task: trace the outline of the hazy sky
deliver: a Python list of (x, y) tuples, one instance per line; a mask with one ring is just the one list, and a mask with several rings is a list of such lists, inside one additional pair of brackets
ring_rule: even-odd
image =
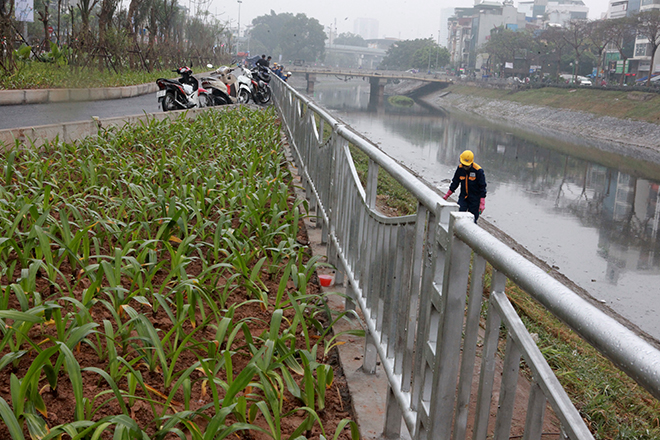
[[(240, 23), (242, 31), (257, 16), (268, 14), (271, 9), (278, 13), (303, 13), (318, 20), (324, 27), (336, 25), (337, 33), (353, 32), (353, 23), (356, 18), (373, 18), (379, 21), (379, 37), (391, 37), (405, 39), (426, 38), (432, 36), (436, 40), (441, 26), (446, 28), (446, 23), (440, 24), (441, 10), (446, 8), (469, 7), (475, 3), (471, 0), (442, 0), (438, 1), (420, 0), (293, 0), (241, 0), (240, 9)], [(221, 21), (230, 21), (234, 27), (239, 19), (239, 0), (212, 0), (209, 12), (219, 15)], [(607, 10), (608, 0), (583, 0), (589, 8), (589, 19), (599, 18)], [(443, 46), (447, 42), (440, 41)], [(518, 1), (514, 0), (516, 6)]]

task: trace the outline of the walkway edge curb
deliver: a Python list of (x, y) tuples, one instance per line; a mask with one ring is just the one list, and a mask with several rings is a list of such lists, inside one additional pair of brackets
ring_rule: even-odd
[(128, 98), (156, 92), (158, 89), (156, 82), (128, 86), (96, 88), (51, 89), (0, 90), (0, 106), (11, 105), (34, 104), (47, 103), (93, 101)]

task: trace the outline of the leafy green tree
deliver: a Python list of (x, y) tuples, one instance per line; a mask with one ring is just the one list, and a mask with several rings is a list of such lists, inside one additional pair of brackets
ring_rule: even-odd
[(491, 61), (500, 66), (502, 75), (506, 61), (513, 63), (517, 60), (523, 59), (526, 65), (524, 70), (528, 70), (530, 64), (533, 57), (539, 55), (536, 49), (534, 40), (529, 32), (523, 31), (512, 31), (501, 26), (492, 30), (491, 31), (490, 39), (481, 48), (482, 52), (490, 54)]
[[(288, 13), (277, 14), (272, 9), (269, 14), (257, 17), (252, 21), (253, 27), (250, 33), (251, 45), (254, 44), (255, 49), (258, 48), (263, 52), (273, 55), (277, 54), (281, 54), (280, 42), (279, 37), (286, 27), (288, 22), (294, 18), (294, 14)], [(251, 51), (257, 53), (257, 51)]]
[(433, 47), (436, 43), (430, 38), (425, 39), (420, 39), (399, 41), (390, 46), (383, 60), (380, 64), (380, 68), (394, 70), (406, 70), (413, 67), (413, 59), (416, 52), (425, 47)]
[(367, 47), (367, 43), (361, 35), (355, 34), (348, 32), (339, 34), (333, 41), (333, 44), (362, 47)]
[(412, 57), (412, 67), (421, 70), (436, 70), (448, 64), (450, 60), (450, 55), (447, 49), (434, 43), (434, 44), (422, 47), (415, 52)]
[(325, 41), (327, 37), (322, 26), (317, 19), (308, 17), (303, 13), (295, 15), (289, 13), (277, 14), (271, 10), (270, 14), (253, 19), (253, 28), (250, 34), (250, 38), (255, 40), (257, 44), (265, 48), (266, 53), (273, 56), (282, 55), (284, 59), (322, 60), (325, 55)]

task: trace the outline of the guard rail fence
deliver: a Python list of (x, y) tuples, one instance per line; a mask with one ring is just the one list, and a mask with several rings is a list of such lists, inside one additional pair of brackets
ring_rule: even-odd
[[(594, 438), (504, 293), (507, 279), (519, 286), (657, 398), (660, 399), (660, 351), (476, 225), (471, 214), (457, 212), (457, 205), (446, 201), (395, 161), (315, 103), (280, 80), (271, 81), (275, 99), (311, 208), (321, 221), (323, 238), (328, 245), (328, 257), (338, 270), (338, 281), (346, 283), (348, 295), (347, 308), (358, 304), (368, 327), (363, 369), (374, 372), (378, 356), (389, 382), (384, 432), (386, 438), (398, 438), (403, 420), (413, 440), (465, 439), (470, 426), (473, 440), (509, 439), (520, 363), (524, 362), (533, 375), (525, 417), (524, 440), (540, 439), (548, 402), (561, 424), (562, 434), (569, 439), (590, 439)], [(385, 170), (414, 196), (419, 204), (415, 215), (390, 218), (380, 214), (375, 205), (378, 170)], [(484, 336), (478, 337), (486, 263), (493, 267)], [(351, 155), (349, 143), (370, 158), (365, 188), (360, 182)], [(507, 337), (501, 379), (495, 372), (497, 350), (500, 337)], [(478, 394), (470, 396), (476, 363), (480, 361)], [(498, 403), (493, 402), (495, 381), (500, 383)], [(326, 125), (331, 129), (328, 137), (323, 134)], [(470, 413), (470, 398), (476, 410)], [(477, 356), (477, 345), (483, 343)]]

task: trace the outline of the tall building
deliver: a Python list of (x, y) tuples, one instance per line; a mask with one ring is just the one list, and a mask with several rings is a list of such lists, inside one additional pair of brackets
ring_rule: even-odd
[(526, 25), (525, 14), (518, 11), (511, 0), (505, 0), (504, 2), (488, 1), (479, 2), (471, 8), (455, 8), (455, 15), (448, 20), (448, 28), (449, 32), (448, 45), (452, 63), (460, 67), (480, 69), (488, 55), (479, 53), (478, 49), (488, 40), (492, 29), (502, 26), (512, 30), (524, 29)]
[(379, 38), (379, 24), (378, 20), (371, 18), (356, 18), (354, 21), (354, 29), (353, 33), (362, 36), (366, 40)]
[(640, 0), (610, 0), (609, 2), (608, 9), (606, 15), (606, 19), (614, 19), (632, 15), (640, 11)]
[(440, 26), (438, 36), (439, 34), (438, 41), (439, 45), (449, 48), (449, 42), (448, 40), (449, 36), (448, 28), (447, 24), (449, 19), (454, 13), (454, 8), (442, 8), (440, 16)]
[(546, 25), (557, 25), (564, 26), (568, 21), (575, 20), (586, 20), (589, 9), (582, 0), (527, 0), (518, 2), (518, 11), (525, 14), (528, 21), (539, 21)]

